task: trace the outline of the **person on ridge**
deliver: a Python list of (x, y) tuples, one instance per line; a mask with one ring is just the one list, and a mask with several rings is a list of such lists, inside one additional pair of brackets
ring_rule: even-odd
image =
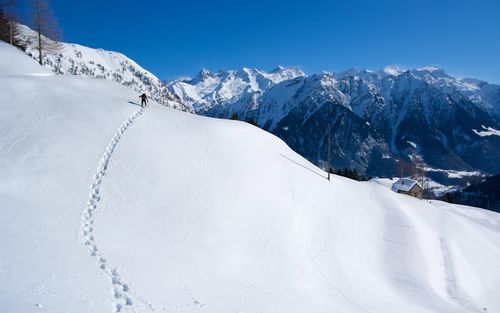
[(138, 97), (141, 98), (141, 107), (145, 107), (148, 101), (148, 98), (146, 94), (144, 93)]

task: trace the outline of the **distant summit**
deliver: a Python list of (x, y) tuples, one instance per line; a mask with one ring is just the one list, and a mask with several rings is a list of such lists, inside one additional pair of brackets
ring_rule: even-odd
[(387, 66), (385, 67), (381, 70), (379, 70), (379, 73), (388, 75), (397, 76), (403, 73), (405, 71), (400, 66), (390, 65), (392, 66)]
[(258, 96), (281, 82), (291, 80), (298, 77), (305, 77), (304, 71), (297, 67), (287, 67), (279, 66), (270, 72), (267, 72), (253, 68), (249, 68), (245, 67), (239, 70), (235, 70), (221, 71), (213, 73), (206, 69), (202, 69), (192, 80), (166, 82), (171, 93), (177, 96), (194, 111), (198, 113), (217, 108), (226, 104), (231, 104), (237, 106), (244, 101), (249, 101), (256, 100)]

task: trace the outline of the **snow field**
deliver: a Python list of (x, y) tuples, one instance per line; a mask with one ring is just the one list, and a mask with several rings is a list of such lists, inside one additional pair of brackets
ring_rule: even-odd
[[(500, 258), (500, 216), (493, 212), (434, 201), (423, 201), (391, 192), (383, 182), (357, 182), (334, 175), (330, 183), (326, 174), (290, 149), (278, 138), (246, 123), (206, 118), (176, 111), (154, 103), (144, 112), (131, 102), (139, 96), (122, 86), (105, 80), (60, 76), (34, 76), (25, 74), (38, 73), (30, 58), (0, 43), (0, 53), (20, 66), (6, 74), (0, 73), (0, 204), (0, 312), (253, 312), (479, 312), (500, 310), (498, 262)], [(5, 59), (0, 57), (0, 69), (6, 68)]]

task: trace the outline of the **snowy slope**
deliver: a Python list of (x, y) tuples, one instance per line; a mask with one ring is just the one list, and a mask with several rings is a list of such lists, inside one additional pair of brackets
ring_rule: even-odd
[[(10, 75), (20, 75), (43, 76), (47, 76), (54, 75), (51, 71), (47, 69), (40, 66), (34, 61), (29, 60), (21, 59), (23, 61), (15, 62), (16, 60), (20, 59), (19, 50), (11, 48), (4, 43), (0, 41), (2, 49), (0, 51), (1, 53), (0, 72), (3, 76)], [(10, 60), (15, 60), (11, 62)]]
[[(46, 51), (43, 53), (44, 61), (44, 66), (57, 74), (68, 75), (72, 75), (101, 78), (117, 82), (130, 88), (140, 94), (145, 92), (149, 95), (156, 101), (162, 104), (168, 104), (175, 108), (185, 110), (190, 110), (171, 94), (161, 80), (151, 73), (126, 56), (120, 53), (101, 49), (95, 49), (76, 44), (60, 42), (58, 43), (60, 47), (59, 51)], [(27, 26), (19, 24), (20, 33), (19, 37), (22, 41), (27, 46), (26, 53), (37, 60), (39, 53), (37, 47), (37, 34)]]
[(0, 53), (10, 59), (0, 58), (0, 69), (6, 68), (5, 62), (21, 64), (17, 72), (0, 73), (0, 134), (0, 214), (3, 222), (0, 231), (0, 312), (389, 312), (481, 312), (500, 311), (500, 272), (496, 271), (500, 257), (500, 215), (479, 209), (419, 200), (391, 192), (383, 182), (375, 181), (361, 183), (335, 176), (330, 183), (323, 172), (292, 151), (280, 139), (246, 123), (212, 119), (188, 114), (153, 103), (144, 110), (128, 102), (137, 94), (122, 86), (105, 80), (67, 76), (36, 76), (35, 63), (22, 53), (0, 42)]

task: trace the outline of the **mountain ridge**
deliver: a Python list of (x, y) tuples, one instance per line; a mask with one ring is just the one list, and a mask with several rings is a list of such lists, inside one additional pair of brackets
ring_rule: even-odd
[[(51, 43), (55, 43), (59, 48), (52, 51), (43, 51), (43, 66), (49, 69), (53, 72), (59, 75), (72, 75), (105, 79), (117, 82), (132, 89), (138, 93), (147, 93), (151, 98), (159, 103), (181, 110), (190, 110), (180, 100), (170, 93), (162, 81), (149, 71), (143, 68), (137, 63), (120, 52), (110, 51), (98, 48), (91, 48), (77, 44), (61, 42), (55, 42), (43, 36), (43, 40)], [(37, 33), (26, 25), (18, 24), (19, 33), (18, 37), (26, 47), (25, 52), (34, 59), (38, 61), (39, 53), (37, 47)]]

